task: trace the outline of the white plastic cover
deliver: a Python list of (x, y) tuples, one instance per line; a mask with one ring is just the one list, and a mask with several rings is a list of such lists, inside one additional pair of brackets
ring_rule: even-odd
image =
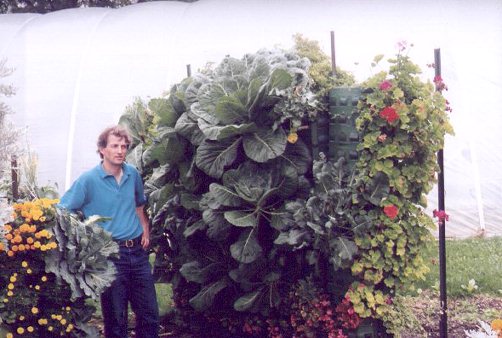
[[(219, 63), (225, 55), (240, 57), (246, 53), (276, 46), (288, 48), (293, 45), (292, 34), (299, 33), (310, 39), (318, 40), (326, 53), (330, 54), (330, 30), (335, 32), (337, 65), (354, 73), (360, 82), (378, 70), (371, 69), (370, 64), (375, 55), (384, 53), (388, 57), (395, 55), (397, 42), (404, 40), (414, 44), (409, 56), (424, 70), (424, 78), (433, 78), (434, 72), (425, 65), (434, 61), (434, 48), (441, 48), (442, 76), (449, 89), (445, 94), (454, 109), (450, 116), (457, 135), (447, 138), (445, 149), (446, 212), (451, 216), (447, 226), (447, 236), (471, 237), (482, 231), (488, 235), (502, 235), (502, 134), (499, 130), (502, 120), (502, 2), (495, 0), (473, 2), (469, 0), (434, 1), (312, 0), (201, 0), (193, 3), (155, 1), (117, 9), (97, 8), (70, 9), (46, 14), (0, 14), (0, 58), (8, 58), (7, 65), (15, 68), (14, 74), (5, 80), (17, 87), (17, 95), (6, 101), (15, 112), (13, 117), (17, 126), (27, 127), (30, 146), (39, 156), (39, 180), (40, 184), (57, 183), (61, 193), (83, 171), (97, 163), (98, 159), (95, 149), (97, 134), (104, 128), (117, 122), (125, 107), (137, 97), (145, 99), (158, 96), (185, 77), (188, 63), (194, 72), (209, 62)], [(437, 190), (428, 195), (430, 212), (437, 207)]]

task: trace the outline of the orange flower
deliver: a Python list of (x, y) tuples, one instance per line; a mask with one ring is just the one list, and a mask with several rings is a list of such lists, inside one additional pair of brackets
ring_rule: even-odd
[(296, 132), (292, 132), (288, 135), (287, 140), (288, 142), (292, 144), (296, 143), (298, 140), (298, 134)]
[(393, 219), (398, 216), (399, 210), (395, 205), (391, 204), (384, 207), (384, 213), (391, 219)]

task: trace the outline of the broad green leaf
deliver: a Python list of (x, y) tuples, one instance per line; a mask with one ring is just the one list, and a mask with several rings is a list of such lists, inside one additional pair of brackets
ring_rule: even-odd
[(235, 139), (229, 139), (218, 142), (205, 140), (197, 149), (196, 156), (196, 165), (209, 176), (216, 178), (220, 178), (224, 171), (225, 167), (231, 165), (236, 158), (238, 148), (241, 142), (240, 138)]
[(156, 115), (159, 119), (157, 123), (161, 126), (174, 127), (178, 118), (180, 113), (176, 112), (170, 101), (170, 100), (162, 98), (154, 98), (149, 101), (148, 104), (149, 109)]
[(196, 295), (189, 300), (190, 305), (197, 311), (204, 311), (211, 307), (213, 303), (215, 298), (219, 292), (228, 286), (228, 281), (223, 278), (202, 288), (197, 295)]
[(220, 205), (234, 207), (240, 206), (243, 202), (237, 193), (228, 187), (215, 183), (211, 183), (209, 187), (209, 192), (214, 199), (218, 201)]
[(227, 221), (232, 224), (239, 227), (256, 227), (258, 223), (257, 211), (252, 212), (236, 211), (226, 211), (225, 213), (224, 211), (224, 216)]
[(308, 234), (306, 230), (297, 229), (293, 229), (287, 232), (281, 232), (274, 241), (274, 244), (279, 245), (287, 244), (288, 245), (295, 246), (300, 245), (308, 238)]
[(143, 170), (143, 163), (142, 159), (143, 149), (143, 143), (141, 143), (129, 150), (126, 156), (126, 161), (133, 166), (140, 172), (144, 171)]
[(246, 155), (251, 159), (257, 162), (262, 163), (282, 155), (285, 151), (287, 143), (287, 138), (283, 128), (279, 128), (275, 131), (269, 130), (261, 130), (257, 132), (243, 136), (243, 145)]
[(206, 209), (203, 213), (203, 219), (207, 226), (207, 231), (206, 231), (208, 238), (209, 238), (215, 241), (220, 241), (225, 240), (229, 236), (232, 225), (224, 218), (223, 213), (215, 211), (211, 209)]
[(215, 108), (215, 116), (217, 117), (221, 124), (228, 125), (245, 122), (247, 120), (248, 116), (247, 110), (243, 104), (236, 98), (232, 96), (223, 96), (218, 102)]
[(238, 298), (234, 303), (234, 310), (242, 312), (247, 311), (254, 307), (255, 303), (259, 301), (263, 296), (263, 289), (261, 288), (257, 290), (256, 290)]
[(194, 145), (200, 145), (206, 137), (199, 128), (196, 120), (191, 119), (188, 113), (183, 113), (180, 117), (176, 122), (175, 127), (175, 131), (190, 141)]
[(251, 133), (256, 131), (258, 129), (254, 123), (250, 123), (238, 125), (224, 125), (226, 126), (218, 125), (214, 125), (209, 123), (202, 119), (198, 119), (198, 126), (204, 135), (206, 139), (213, 140), (222, 140), (239, 135)]
[(191, 261), (181, 265), (180, 272), (187, 281), (194, 282), (201, 284), (205, 283), (211, 275), (214, 275), (219, 268), (220, 263), (212, 263), (204, 266), (200, 262), (196, 261)]
[(312, 167), (312, 155), (310, 150), (308, 146), (299, 138), (296, 143), (292, 144), (288, 143), (286, 149), (286, 150), (282, 156), (290, 165), (294, 166), (299, 175), (303, 175), (307, 173)]
[(263, 250), (257, 241), (253, 231), (242, 234), (239, 240), (230, 246), (230, 251), (233, 258), (239, 262), (244, 263), (252, 263), (261, 256)]
[(287, 70), (278, 68), (273, 71), (270, 77), (268, 84), (270, 91), (274, 89), (278, 90), (282, 90), (287, 88), (290, 87), (293, 79), (291, 75)]
[(187, 227), (183, 233), (185, 237), (189, 237), (198, 231), (201, 231), (206, 230), (207, 225), (201, 220), (200, 220), (196, 222)]

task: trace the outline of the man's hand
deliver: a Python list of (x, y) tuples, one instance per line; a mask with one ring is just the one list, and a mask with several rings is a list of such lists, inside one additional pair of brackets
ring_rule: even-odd
[(148, 249), (150, 243), (149, 234), (150, 233), (144, 232), (143, 232), (141, 240), (141, 244), (144, 250)]

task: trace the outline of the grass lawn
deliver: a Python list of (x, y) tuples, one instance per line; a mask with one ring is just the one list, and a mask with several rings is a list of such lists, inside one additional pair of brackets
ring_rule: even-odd
[[(480, 238), (460, 240), (447, 240), (446, 245), (446, 268), (447, 292), (449, 296), (464, 296), (472, 294), (488, 294), (494, 296), (502, 297), (502, 237), (495, 237), (491, 238)], [(417, 283), (417, 288), (439, 290), (439, 275), (438, 242), (435, 242), (426, 249), (425, 256), (431, 271), (424, 282)], [(473, 280), (476, 283), (469, 287), (469, 280)]]

